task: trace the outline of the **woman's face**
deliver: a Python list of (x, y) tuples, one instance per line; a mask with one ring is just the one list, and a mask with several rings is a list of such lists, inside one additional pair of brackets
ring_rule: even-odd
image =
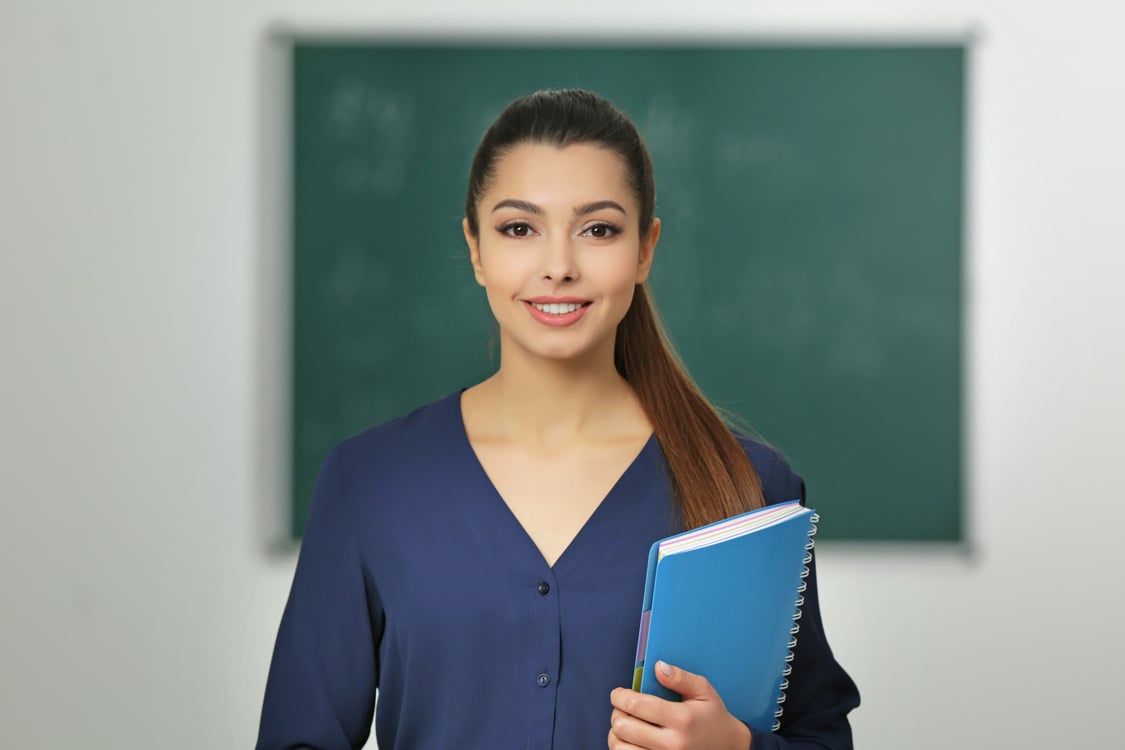
[(502, 351), (508, 356), (515, 349), (541, 358), (566, 359), (612, 357), (616, 330), (632, 301), (635, 285), (646, 280), (659, 234), (659, 220), (655, 219), (645, 237), (640, 236), (638, 203), (628, 183), (624, 166), (618, 154), (586, 143), (561, 147), (528, 143), (516, 147), (498, 160), (491, 183), (477, 206), (480, 235), (474, 239), (465, 220), (464, 228), (477, 281), (485, 288), (491, 309), (500, 326)]

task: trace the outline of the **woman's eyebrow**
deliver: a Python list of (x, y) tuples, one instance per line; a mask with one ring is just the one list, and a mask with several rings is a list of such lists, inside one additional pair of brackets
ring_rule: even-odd
[(540, 206), (528, 201), (513, 199), (506, 199), (498, 202), (491, 211), (493, 212), (506, 207), (512, 208), (537, 215), (543, 215), (544, 211)]
[(601, 200), (577, 207), (574, 212), (576, 216), (583, 216), (604, 209), (614, 209), (627, 216), (628, 215), (624, 208), (617, 202), (610, 200)]

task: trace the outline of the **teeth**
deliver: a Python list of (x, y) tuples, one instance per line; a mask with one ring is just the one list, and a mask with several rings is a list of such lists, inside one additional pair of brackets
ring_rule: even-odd
[(554, 315), (559, 315), (569, 313), (579, 309), (582, 305), (579, 303), (554, 303), (544, 304), (532, 303), (535, 308), (543, 312)]

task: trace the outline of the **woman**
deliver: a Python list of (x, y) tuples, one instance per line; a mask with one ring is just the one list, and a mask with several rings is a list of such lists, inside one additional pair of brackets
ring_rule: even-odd
[(512, 102), (484, 136), (471, 170), (463, 227), (475, 275), (499, 325), (501, 364), (492, 378), (340, 443), (328, 456), (319, 476), (291, 594), (280, 628), (265, 696), (258, 748), (353, 748), (363, 746), (374, 718), (380, 750), (550, 748), (679, 748), (851, 748), (847, 712), (859, 703), (855, 686), (833, 658), (822, 632), (813, 571), (779, 734), (753, 731), (729, 714), (705, 677), (663, 664), (658, 679), (685, 699), (675, 703), (629, 690), (648, 547), (660, 537), (769, 503), (803, 497), (803, 483), (770, 448), (734, 436), (694, 387), (662, 338), (644, 285), (660, 234), (651, 164), (637, 130), (612, 104), (586, 91), (543, 91)]

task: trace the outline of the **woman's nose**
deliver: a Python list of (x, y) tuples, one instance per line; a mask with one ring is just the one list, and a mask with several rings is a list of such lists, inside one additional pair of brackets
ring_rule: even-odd
[(570, 237), (564, 234), (553, 238), (545, 243), (543, 274), (544, 278), (554, 281), (568, 281), (577, 278), (578, 274), (575, 258), (575, 249)]

